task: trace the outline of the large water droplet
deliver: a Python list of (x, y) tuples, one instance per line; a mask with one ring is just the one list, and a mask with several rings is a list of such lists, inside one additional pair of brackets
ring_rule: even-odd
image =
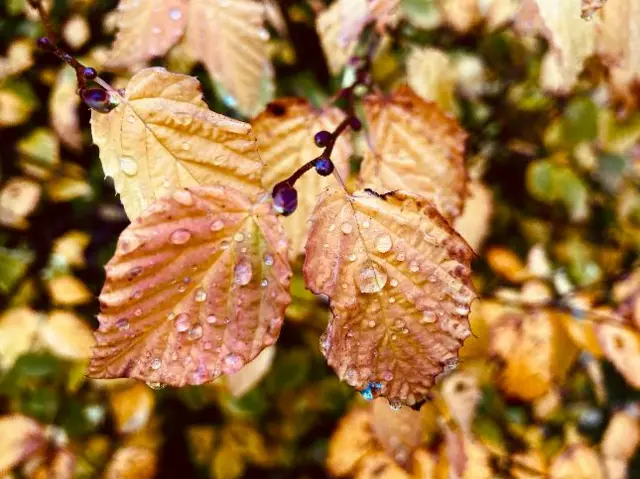
[(244, 286), (248, 284), (251, 280), (252, 276), (252, 266), (250, 262), (245, 259), (241, 259), (235, 267), (234, 272), (234, 282), (239, 285)]
[(375, 241), (375, 246), (377, 251), (381, 253), (386, 253), (390, 251), (393, 245), (392, 239), (390, 235), (386, 234), (382, 234), (377, 237)]
[(218, 219), (211, 223), (210, 228), (210, 229), (212, 232), (216, 232), (222, 230), (224, 227), (224, 223), (222, 220)]
[(207, 297), (207, 295), (206, 291), (202, 288), (198, 288), (195, 293), (195, 301), (198, 302), (202, 302), (206, 301)]
[(351, 223), (348, 223), (346, 222), (341, 225), (341, 231), (345, 234), (349, 234), (353, 231), (353, 227)]
[(189, 331), (187, 335), (188, 339), (192, 341), (196, 340), (201, 338), (203, 334), (203, 329), (201, 325), (197, 325), (192, 328)]
[(177, 202), (185, 206), (189, 206), (193, 205), (193, 197), (189, 190), (178, 190), (173, 193), (173, 199)]
[(209, 324), (213, 324), (217, 323), (218, 319), (215, 315), (210, 315), (206, 317), (206, 322)]
[(175, 230), (170, 236), (170, 242), (176, 245), (180, 245), (185, 243), (191, 239), (191, 233), (186, 229), (183, 228)]
[(136, 176), (138, 169), (138, 162), (134, 158), (127, 156), (122, 156), (119, 161), (121, 171), (129, 176)]
[(367, 262), (360, 270), (356, 277), (356, 282), (361, 292), (367, 294), (377, 293), (381, 291), (386, 284), (388, 276), (384, 270), (376, 262)]
[(236, 372), (241, 369), (244, 364), (242, 357), (235, 353), (231, 353), (224, 358), (223, 363), (222, 369), (225, 374), (232, 374)]
[(175, 322), (175, 329), (179, 332), (183, 332), (187, 331), (190, 327), (191, 325), (191, 321), (189, 315), (186, 313), (181, 313), (176, 317)]
[(266, 266), (271, 266), (274, 264), (274, 260), (272, 256), (270, 254), (266, 254), (264, 258), (264, 262)]
[(151, 363), (151, 369), (156, 370), (160, 369), (162, 365), (162, 361), (158, 358), (154, 358)]

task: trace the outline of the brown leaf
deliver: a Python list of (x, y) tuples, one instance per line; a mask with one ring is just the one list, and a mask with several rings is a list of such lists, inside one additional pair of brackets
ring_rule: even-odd
[(159, 200), (121, 234), (115, 255), (106, 267), (107, 280), (100, 296), (102, 313), (94, 353), (88, 372), (94, 378), (130, 377), (174, 386), (195, 385), (210, 381), (221, 375), (235, 372), (276, 341), (290, 297), (288, 290), (291, 273), (287, 257), (287, 245), (282, 228), (269, 203), (254, 203), (242, 193), (230, 187), (212, 186), (179, 190), (171, 197)]
[(203, 62), (209, 73), (219, 84), (221, 96), (226, 103), (247, 116), (251, 116), (261, 109), (271, 96), (273, 88), (273, 70), (268, 55), (268, 46), (269, 32), (263, 27), (265, 16), (265, 8), (262, 3), (251, 0), (220, 1), (216, 0), (190, 0), (189, 15), (185, 40), (192, 54)]
[(576, 444), (568, 447), (554, 458), (550, 466), (549, 475), (549, 479), (605, 479), (604, 473), (600, 459), (596, 452), (586, 446), (580, 444)]
[(381, 196), (369, 190), (358, 192), (348, 197), (342, 191), (328, 190), (320, 198), (313, 215), (303, 271), (308, 288), (316, 294), (326, 294), (331, 302), (332, 317), (320, 344), (323, 353), (340, 378), (359, 390), (373, 386), (376, 392), (390, 399), (394, 406), (404, 403), (410, 405), (425, 398), (438, 375), (457, 364), (458, 349), (470, 334), (467, 317), (470, 305), (475, 296), (470, 279), (470, 264), (473, 254), (469, 247), (428, 202), (417, 196), (400, 191)]
[(596, 326), (596, 333), (601, 347), (605, 355), (622, 375), (629, 384), (637, 389), (640, 389), (640, 359), (640, 334), (630, 328), (626, 327), (622, 324), (618, 325), (613, 324), (601, 323)]
[[(264, 165), (262, 180), (265, 189), (271, 191), (275, 184), (286, 179), (307, 162), (319, 156), (323, 151), (314, 144), (314, 134), (322, 130), (333, 131), (346, 116), (338, 108), (330, 107), (316, 109), (306, 100), (294, 98), (284, 98), (272, 103), (251, 122), (258, 140), (258, 146)], [(298, 206), (295, 214), (282, 220), (291, 246), (290, 255), (292, 260), (303, 253), (309, 227), (307, 221), (313, 210), (317, 197), (325, 187), (334, 184), (334, 178), (325, 178), (313, 172), (309, 172), (297, 181), (295, 186), (298, 193)], [(348, 177), (350, 169), (349, 161), (352, 151), (350, 134), (341, 134), (337, 141), (331, 158), (338, 173), (344, 178)]]
[(261, 192), (260, 177), (262, 166), (250, 125), (210, 111), (203, 99), (199, 82), (193, 77), (168, 72), (160, 68), (150, 68), (141, 71), (129, 81), (123, 103), (108, 114), (92, 112), (92, 133), (94, 142), (100, 147), (100, 156), (105, 174), (112, 177), (128, 216), (132, 221), (157, 198), (169, 195), (181, 187), (218, 184), (238, 188), (251, 195)]
[(360, 460), (370, 453), (375, 449), (375, 445), (371, 431), (371, 415), (369, 410), (365, 409), (354, 409), (342, 418), (333, 434), (329, 443), (326, 466), (329, 472), (335, 476), (343, 476), (352, 473), (356, 468)]
[(34, 420), (25, 416), (14, 414), (0, 417), (0, 475), (4, 477), (4, 475), (9, 473), (13, 468), (32, 455), (38, 452), (44, 448), (46, 444), (44, 433), (44, 429)]
[(414, 451), (422, 444), (424, 436), (424, 432), (421, 413), (405, 406), (396, 412), (390, 408), (386, 400), (379, 398), (372, 402), (372, 429), (376, 439), (390, 457), (403, 467), (407, 467)]
[(360, 174), (362, 183), (382, 191), (402, 189), (418, 193), (434, 203), (442, 215), (452, 219), (460, 214), (466, 193), (466, 173), (464, 165), (464, 145), (466, 134), (454, 120), (446, 116), (435, 104), (426, 102), (416, 95), (409, 87), (401, 86), (389, 96), (371, 95), (365, 99), (364, 105), (368, 124), (370, 149), (366, 152)]
[(188, 0), (119, 0), (117, 23), (119, 30), (112, 47), (106, 67), (111, 68), (124, 68), (143, 63), (154, 57), (163, 55), (179, 40), (183, 33), (186, 25)]
[(409, 479), (412, 477), (404, 469), (394, 462), (394, 460), (385, 453), (381, 451), (376, 451), (364, 458), (361, 462), (360, 466), (354, 479)]

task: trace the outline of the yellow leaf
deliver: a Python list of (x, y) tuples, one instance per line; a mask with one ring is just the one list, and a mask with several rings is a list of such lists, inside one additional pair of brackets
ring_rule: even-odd
[(26, 218), (34, 211), (38, 204), (41, 197), (41, 186), (36, 182), (25, 178), (17, 177), (13, 177), (0, 189), (0, 224), (9, 227), (20, 229), (25, 229), (29, 226)]
[(84, 267), (86, 263), (84, 252), (85, 248), (89, 245), (91, 238), (87, 233), (80, 231), (73, 230), (66, 233), (54, 241), (53, 250), (53, 254), (59, 259), (63, 261), (66, 265), (74, 267)]
[(64, 162), (61, 166), (61, 173), (50, 179), (47, 184), (47, 193), (50, 199), (55, 202), (64, 202), (83, 197), (89, 197), (93, 194), (93, 190), (87, 180), (85, 170), (77, 164), (68, 162)]
[(217, 184), (233, 186), (252, 196), (261, 190), (260, 175), (262, 167), (250, 125), (210, 111), (203, 99), (198, 81), (192, 77), (171, 73), (159, 68), (150, 68), (142, 71), (133, 77), (128, 84), (124, 101), (108, 114), (92, 112), (92, 133), (94, 141), (100, 148), (100, 155), (105, 174), (114, 178), (115, 185), (129, 217), (133, 220), (156, 199), (168, 195), (182, 187)]
[(42, 451), (46, 444), (44, 429), (34, 420), (25, 416), (14, 414), (0, 417), (0, 476), (7, 474), (16, 466), (26, 459), (33, 455)]
[(463, 433), (468, 434), (471, 430), (471, 426), (476, 414), (476, 408), (482, 396), (477, 379), (474, 374), (466, 371), (461, 371), (453, 374), (443, 380), (441, 387), (441, 394), (452, 417), (455, 419)]
[[(258, 146), (264, 165), (262, 180), (264, 188), (269, 191), (279, 182), (285, 180), (306, 163), (319, 156), (323, 151), (314, 144), (314, 134), (323, 130), (332, 132), (345, 117), (341, 110), (331, 107), (316, 109), (304, 99), (288, 98), (271, 103), (252, 123), (258, 142)], [(298, 180), (295, 186), (298, 193), (298, 206), (294, 215), (284, 218), (283, 224), (291, 245), (290, 256), (293, 261), (303, 252), (309, 227), (308, 219), (312, 212), (318, 195), (326, 187), (333, 184), (334, 178), (325, 178), (311, 171)], [(332, 155), (332, 160), (338, 173), (346, 179), (350, 172), (349, 158), (352, 152), (349, 134), (342, 134), (336, 142)]]
[(187, 0), (120, 0), (118, 7), (117, 23), (119, 30), (111, 50), (107, 64), (107, 68), (121, 68), (143, 63), (156, 56), (164, 55), (181, 37), (185, 29), (188, 4)]
[(490, 267), (498, 274), (513, 282), (520, 282), (528, 278), (529, 274), (524, 264), (514, 252), (504, 247), (491, 247), (486, 253), (486, 259)]
[(630, 385), (637, 389), (640, 389), (640, 334), (628, 327), (622, 324), (618, 325), (605, 323), (601, 323), (596, 326), (596, 333), (602, 349), (607, 359), (612, 362), (615, 367), (622, 375)]
[(221, 375), (236, 372), (278, 338), (285, 310), (290, 301), (289, 284), (291, 275), (284, 232), (270, 203), (254, 203), (242, 193), (230, 187), (212, 186), (175, 191), (173, 196), (159, 200), (121, 234), (115, 255), (105, 268), (107, 278), (99, 299), (101, 304), (100, 327), (96, 334), (98, 345), (94, 350), (88, 374), (95, 378), (130, 377), (173, 386), (196, 385), (211, 381)]
[(155, 405), (155, 397), (151, 389), (142, 383), (136, 383), (128, 388), (111, 392), (109, 397), (111, 409), (117, 430), (122, 434), (127, 434), (139, 431), (148, 423)]
[(626, 462), (630, 461), (633, 457), (640, 444), (640, 422), (638, 418), (637, 411), (623, 411), (615, 412), (610, 420), (606, 430), (602, 439), (601, 447), (601, 451), (605, 458), (622, 460)]
[(37, 337), (37, 333), (40, 321), (39, 315), (34, 311), (28, 308), (16, 308), (5, 311), (0, 318), (0, 366), (4, 371), (12, 367), (18, 357), (30, 350)]
[(586, 20), (590, 20), (595, 12), (603, 7), (607, 0), (582, 0), (581, 11), (581, 17)]
[(409, 479), (412, 477), (404, 469), (394, 462), (394, 460), (384, 452), (378, 451), (366, 456), (361, 462), (356, 474), (354, 475), (354, 479)]
[(89, 40), (91, 33), (89, 24), (86, 18), (77, 14), (71, 17), (65, 24), (63, 28), (62, 35), (65, 41), (72, 49), (77, 50), (79, 49)]
[(335, 476), (345, 476), (355, 471), (360, 461), (367, 455), (375, 450), (375, 445), (373, 437), (371, 433), (371, 415), (368, 409), (354, 409), (341, 419), (336, 430), (333, 433), (329, 443), (326, 466), (329, 472)]
[(423, 196), (434, 203), (442, 215), (449, 219), (459, 215), (466, 193), (466, 173), (464, 165), (464, 145), (466, 134), (456, 121), (446, 116), (436, 104), (425, 102), (408, 87), (400, 86), (390, 96), (372, 95), (366, 98), (364, 106), (369, 127), (369, 141), (371, 148), (365, 154), (360, 173), (362, 183), (384, 192), (397, 189), (403, 189)]
[(30, 68), (33, 64), (33, 58), (34, 42), (30, 39), (26, 39), (22, 38), (14, 41), (10, 44), (4, 57), (0, 57), (0, 82), (10, 76), (18, 74)]
[(157, 465), (157, 458), (154, 452), (146, 448), (135, 446), (125, 446), (116, 450), (107, 467), (104, 476), (105, 479), (152, 479), (156, 477)]
[(48, 320), (43, 324), (40, 330), (40, 337), (44, 344), (57, 356), (66, 359), (77, 360), (88, 359), (91, 354), (91, 348), (96, 344), (91, 329), (86, 322), (72, 312), (62, 311), (53, 311), (49, 316)]
[(455, 67), (444, 51), (426, 46), (425, 48), (413, 48), (407, 58), (407, 82), (412, 89), (425, 100), (435, 102), (444, 110), (448, 112), (456, 112), (455, 90), (457, 77)]
[(50, 296), (55, 304), (65, 306), (75, 306), (89, 302), (93, 297), (92, 293), (83, 282), (71, 275), (56, 276), (47, 282), (47, 288)]
[(549, 479), (605, 479), (604, 473), (600, 459), (596, 452), (586, 446), (580, 444), (576, 444), (568, 447), (554, 458), (550, 466), (549, 475)]
[(374, 387), (375, 393), (388, 397), (395, 406), (401, 403), (411, 405), (425, 398), (438, 375), (457, 364), (458, 349), (470, 334), (467, 317), (471, 301), (475, 298), (470, 276), (471, 249), (427, 201), (417, 196), (398, 191), (381, 196), (368, 189), (348, 196), (341, 191), (327, 190), (320, 198), (313, 214), (303, 271), (309, 289), (316, 294), (325, 294), (329, 297), (332, 314), (327, 330), (321, 340), (321, 350), (340, 378), (359, 390)]
[(226, 442), (223, 442), (215, 454), (211, 466), (211, 476), (216, 478), (235, 479), (242, 477), (244, 473), (246, 466), (244, 459), (238, 450)]
[(486, 237), (490, 232), (491, 220), (493, 213), (493, 195), (491, 189), (484, 184), (476, 181), (470, 183), (467, 197), (462, 214), (454, 220), (454, 228), (467, 242), (477, 254), (479, 252)]
[(404, 467), (408, 466), (414, 451), (422, 444), (425, 432), (420, 412), (404, 407), (397, 411), (390, 408), (388, 402), (382, 398), (378, 398), (371, 404), (372, 422), (372, 429), (377, 441), (383, 448), (389, 457), (393, 458), (395, 462)]
[(58, 136), (61, 142), (73, 150), (79, 151), (82, 147), (82, 135), (79, 124), (78, 110), (80, 103), (80, 98), (77, 92), (78, 87), (75, 70), (66, 65), (58, 72), (54, 86), (49, 97), (49, 115), (51, 119), (51, 126)]
[(440, 0), (439, 4), (445, 21), (458, 33), (466, 33), (482, 20), (479, 3), (481, 3), (477, 0)]
[(218, 84), (224, 102), (247, 116), (252, 116), (263, 107), (272, 95), (273, 85), (273, 69), (268, 57), (268, 46), (269, 32), (264, 28), (265, 8), (264, 3), (251, 0), (235, 0), (227, 2), (221, 2), (217, 0), (190, 0), (189, 14), (185, 40), (192, 54), (203, 62), (209, 73)]
[(227, 384), (233, 396), (237, 397), (241, 397), (256, 386), (270, 370), (275, 354), (275, 346), (271, 346), (264, 349), (257, 357), (247, 364), (238, 372), (227, 376)]

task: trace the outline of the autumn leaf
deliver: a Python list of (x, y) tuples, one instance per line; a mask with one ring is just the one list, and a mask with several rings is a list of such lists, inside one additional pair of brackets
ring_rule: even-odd
[(90, 328), (87, 323), (73, 313), (68, 311), (57, 310), (52, 312), (42, 326), (39, 332), (40, 337), (44, 344), (57, 356), (65, 359), (76, 360), (80, 360), (89, 359), (91, 352), (91, 348), (96, 344)]
[(410, 87), (424, 100), (437, 103), (442, 109), (448, 112), (455, 112), (456, 108), (455, 91), (457, 76), (455, 67), (444, 52), (438, 49), (429, 47), (425, 48), (413, 48), (407, 59), (407, 81)]
[(114, 391), (110, 395), (110, 404), (114, 419), (115, 425), (119, 433), (124, 434), (128, 434), (136, 432), (143, 428), (149, 421), (155, 405), (155, 397), (153, 391), (145, 385), (140, 383), (136, 383), (130, 387)]
[(227, 375), (227, 385), (232, 395), (236, 397), (241, 397), (255, 387), (264, 377), (270, 370), (275, 354), (275, 346), (269, 346), (262, 351), (257, 357), (247, 364), (239, 371), (233, 374)]
[(575, 444), (569, 446), (554, 458), (550, 466), (549, 475), (550, 479), (604, 479), (605, 477), (601, 462), (597, 453), (587, 446), (579, 444)]
[(369, 23), (375, 23), (378, 30), (383, 31), (388, 23), (392, 21), (400, 5), (400, 0), (338, 0), (316, 17), (316, 26), (329, 67), (333, 74), (339, 73), (355, 50), (361, 33)]
[(120, 0), (118, 7), (117, 23), (119, 28), (116, 38), (111, 48), (110, 57), (105, 66), (109, 68), (124, 68), (144, 63), (156, 56), (164, 55), (182, 36), (185, 28), (187, 16), (188, 0)]
[(603, 352), (606, 357), (617, 369), (631, 386), (640, 389), (640, 377), (637, 373), (640, 366), (640, 334), (636, 331), (622, 324), (607, 323), (603, 322), (595, 326), (596, 334)]
[(223, 184), (237, 188), (251, 196), (261, 191), (260, 176), (262, 166), (250, 125), (210, 111), (203, 99), (198, 81), (194, 77), (170, 73), (160, 68), (149, 68), (140, 72), (130, 80), (123, 100), (120, 105), (108, 114), (92, 112), (92, 133), (94, 141), (100, 148), (100, 156), (105, 174), (112, 177), (128, 216), (133, 220), (156, 199), (168, 195), (182, 187), (202, 185)]
[(373, 433), (387, 454), (403, 467), (408, 466), (413, 453), (423, 442), (425, 433), (420, 412), (404, 407), (397, 411), (392, 410), (384, 399), (378, 398), (372, 402), (371, 407)]
[(22, 355), (28, 352), (33, 345), (38, 335), (38, 331), (41, 319), (38, 313), (29, 308), (23, 307), (5, 310), (0, 317), (0, 368), (4, 370), (10, 369), (18, 358)]
[(353, 471), (364, 457), (374, 450), (375, 446), (371, 432), (371, 423), (372, 419), (369, 411), (365, 409), (355, 409), (345, 416), (341, 420), (329, 443), (326, 466), (330, 473), (336, 476), (343, 476), (348, 474)]
[(78, 87), (75, 72), (72, 68), (65, 66), (57, 73), (56, 82), (49, 99), (49, 112), (51, 119), (51, 126), (60, 139), (60, 141), (73, 150), (78, 151), (82, 148), (82, 134), (80, 130), (78, 108), (80, 104), (80, 98), (77, 92)]
[(121, 234), (115, 256), (106, 267), (107, 278), (99, 299), (101, 303), (100, 326), (96, 334), (97, 344), (89, 368), (90, 376), (96, 378), (132, 377), (150, 382), (176, 386), (203, 384), (219, 376), (236, 372), (277, 339), (286, 307), (290, 301), (288, 289), (291, 272), (287, 257), (287, 242), (270, 203), (255, 203), (242, 193), (230, 187), (211, 186), (178, 190), (170, 197), (159, 200)]
[(44, 448), (46, 444), (45, 433), (44, 429), (34, 420), (25, 416), (14, 414), (0, 417), (0, 475), (10, 474), (11, 469), (35, 453)]
[(250, 0), (219, 1), (215, 0), (190, 0), (189, 14), (185, 40), (192, 54), (203, 62), (209, 73), (218, 84), (224, 102), (248, 116), (252, 116), (270, 99), (273, 88), (273, 71), (268, 55), (267, 42), (270, 33), (263, 27), (265, 16), (265, 7), (263, 3)]
[(418, 196), (398, 191), (381, 196), (367, 189), (349, 197), (340, 191), (328, 190), (320, 198), (313, 214), (303, 271), (308, 288), (316, 294), (324, 294), (329, 297), (332, 314), (328, 328), (321, 340), (321, 350), (340, 378), (359, 390), (373, 389), (396, 405), (403, 403), (411, 405), (425, 398), (438, 375), (456, 365), (458, 349), (470, 334), (467, 317), (471, 302), (475, 296), (470, 280), (470, 264), (473, 254), (469, 247), (428, 202)]
[(479, 252), (485, 239), (490, 232), (491, 224), (491, 220), (493, 213), (493, 195), (491, 189), (481, 182), (474, 181), (469, 184), (468, 193), (462, 213), (453, 223), (454, 228), (467, 242), (477, 254)]
[(108, 464), (104, 475), (105, 479), (153, 479), (156, 475), (158, 458), (154, 452), (146, 448), (138, 446), (125, 446), (118, 449), (113, 456)]
[(612, 68), (630, 79), (630, 82), (640, 80), (640, 4), (633, 0), (608, 0), (600, 14), (601, 21), (597, 25), (598, 39), (597, 48), (599, 53)]
[(435, 104), (426, 102), (419, 97), (408, 87), (400, 86), (390, 96), (372, 95), (366, 98), (364, 104), (369, 130), (370, 149), (366, 151), (360, 174), (361, 182), (365, 185), (381, 191), (403, 189), (423, 196), (434, 203), (442, 215), (452, 219), (460, 214), (466, 193), (466, 175), (464, 163), (464, 145), (466, 134), (456, 121), (446, 116)]
[[(288, 178), (307, 162), (319, 156), (323, 152), (314, 144), (314, 134), (322, 130), (333, 131), (345, 117), (340, 109), (332, 107), (316, 109), (307, 100), (292, 98), (284, 98), (272, 103), (251, 122), (258, 140), (258, 146), (264, 165), (262, 182), (265, 189), (270, 192), (274, 185)], [(317, 196), (326, 187), (335, 183), (333, 178), (326, 178), (311, 172), (300, 178), (296, 183), (298, 194), (298, 206), (295, 214), (283, 219), (283, 224), (291, 245), (290, 255), (292, 260), (303, 253), (309, 226), (307, 220), (313, 210)], [(342, 134), (336, 142), (331, 158), (338, 173), (344, 178), (348, 177), (350, 169), (349, 161), (352, 151), (349, 134)]]
[(582, 0), (581, 11), (581, 17), (585, 20), (590, 20), (595, 12), (602, 8), (605, 4), (607, 0)]

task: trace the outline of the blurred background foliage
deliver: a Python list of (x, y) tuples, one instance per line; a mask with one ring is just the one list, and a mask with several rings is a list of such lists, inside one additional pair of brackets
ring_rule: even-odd
[[(119, 477), (316, 478), (334, 474), (364, 478), (441, 477), (600, 477), (592, 469), (602, 463), (611, 477), (640, 477), (638, 406), (640, 381), (640, 273), (635, 269), (640, 241), (640, 120), (634, 92), (615, 90), (598, 60), (589, 61), (571, 91), (555, 95), (542, 87), (541, 65), (549, 45), (542, 39), (522, 32), (467, 1), (403, 0), (406, 16), (385, 40), (373, 64), (374, 81), (382, 88), (407, 80), (417, 92), (456, 116), (468, 133), (467, 162), (475, 193), (459, 226), (477, 251), (474, 280), (481, 295), (471, 314), (475, 335), (465, 345), (459, 370), (443, 380), (419, 413), (404, 409), (396, 413), (377, 400), (370, 404), (335, 377), (319, 351), (318, 340), (327, 323), (327, 307), (305, 290), (299, 274), (293, 279), (293, 301), (274, 355), (268, 351), (248, 385), (222, 381), (173, 391), (126, 380), (98, 381), (84, 377), (106, 261), (112, 256), (118, 236), (128, 222), (108, 178), (105, 182), (95, 146), (91, 145), (88, 110), (77, 101), (74, 72), (54, 57), (35, 50), (35, 39), (45, 32), (22, 0), (4, 0), (0, 12), (0, 477)], [(327, 1), (284, 0), (275, 3), (285, 28), (272, 29), (271, 52), (276, 71), (276, 96), (303, 96), (320, 105), (340, 86), (342, 79), (329, 73), (314, 25), (315, 14)], [(47, 3), (63, 47), (96, 68), (103, 64), (116, 27), (115, 0), (56, 0)], [(212, 110), (239, 117), (216, 93), (209, 76), (177, 46), (156, 64), (199, 77)], [(605, 328), (612, 320), (623, 332), (619, 337)], [(127, 77), (102, 75), (118, 86)], [(461, 450), (468, 464), (459, 469)], [(523, 321), (536, 331), (521, 330)]]

